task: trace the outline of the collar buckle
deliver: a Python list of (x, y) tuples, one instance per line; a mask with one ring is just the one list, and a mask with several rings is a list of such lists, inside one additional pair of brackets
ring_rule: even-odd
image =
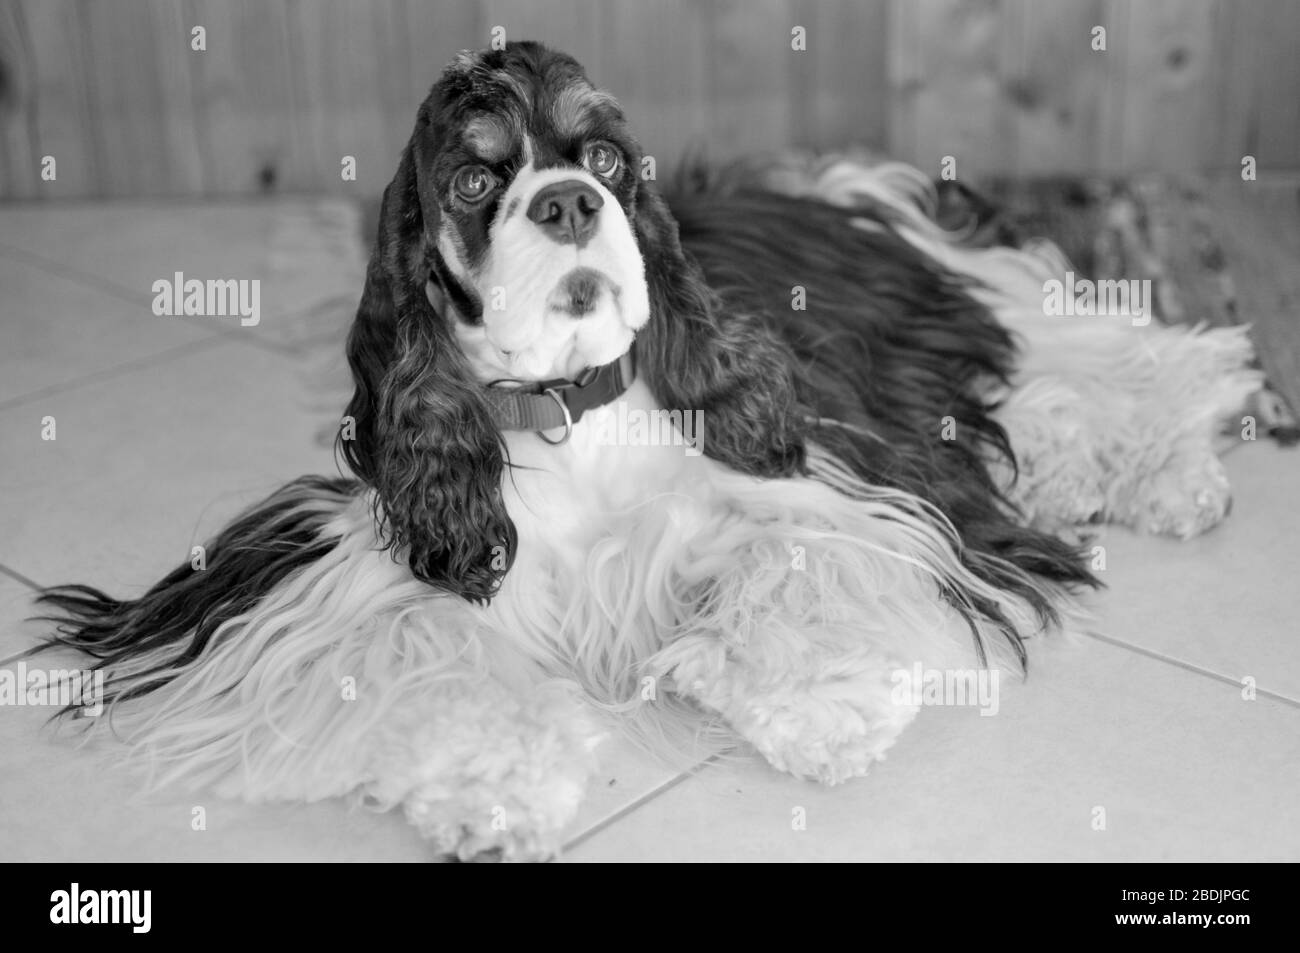
[(571, 438), (573, 427), (573, 419), (567, 404), (554, 387), (548, 387), (544, 389), (543, 394), (552, 398), (563, 412), (565, 429), (563, 436), (556, 440), (549, 439), (542, 430), (534, 431), (542, 440), (551, 445), (558, 446), (567, 442)]
[[(635, 356), (631, 349), (617, 360), (603, 366), (586, 368), (573, 379), (559, 379), (528, 383), (518, 387), (502, 387), (494, 385), (513, 382), (500, 381), (486, 388), (485, 395), (492, 410), (494, 421), (501, 430), (522, 430), (536, 433), (549, 444), (560, 445), (570, 440), (574, 426), (588, 410), (610, 403), (629, 389), (635, 378)], [(544, 436), (544, 432), (561, 426), (565, 428), (563, 436), (555, 441)]]

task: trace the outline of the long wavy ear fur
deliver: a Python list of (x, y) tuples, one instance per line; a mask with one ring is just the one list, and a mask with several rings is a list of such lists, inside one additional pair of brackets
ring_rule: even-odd
[(505, 463), (501, 435), (443, 315), (437, 312), (426, 294), (426, 282), (441, 274), (434, 243), (437, 221), (427, 221), (416, 182), (421, 139), (428, 125), (423, 112), (391, 184), (385, 189), (376, 248), (370, 260), (365, 287), (346, 350), (356, 389), (345, 413), (355, 422), (354, 440), (342, 429), (338, 446), (351, 469), (375, 490), (375, 514), (380, 535), (396, 557), (406, 559), (414, 575), (438, 588), (473, 601), (490, 600), (513, 560), (517, 534), (504, 506), (501, 487)]
[(792, 358), (782, 341), (756, 316), (728, 311), (725, 322), (718, 320), (723, 311), (696, 262), (682, 251), (676, 222), (653, 186), (646, 182), (639, 198), (634, 227), (645, 264), (652, 312), (649, 324), (638, 336), (637, 360), (651, 390), (664, 407), (701, 412), (708, 435), (704, 452), (735, 469), (758, 476), (787, 476), (805, 468), (805, 445), (797, 407)]

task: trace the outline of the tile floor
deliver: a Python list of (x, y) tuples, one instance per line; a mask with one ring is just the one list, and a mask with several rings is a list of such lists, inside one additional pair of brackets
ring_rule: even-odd
[[(1106, 531), (1107, 567), (1096, 635), (1040, 643), (1029, 680), (1003, 687), (1000, 717), (982, 718), (972, 709), (929, 708), (871, 777), (829, 790), (798, 782), (752, 762), (712, 763), (679, 775), (612, 745), (569, 842), (565, 860), (1021, 860), (1300, 859), (1300, 625), (1296, 623), (1300, 524), (1300, 454), (1261, 442), (1239, 446), (1227, 460), (1237, 490), (1234, 514), (1220, 530), (1186, 545)], [(340, 340), (359, 291), (364, 264), (355, 208), (335, 202), (288, 201), (219, 205), (139, 204), (0, 207), (0, 666), (32, 641), (38, 627), (24, 621), (34, 586), (80, 579), (126, 594), (139, 592), (242, 506), (296, 474), (334, 470), (327, 436), (347, 390)], [(109, 749), (80, 749), (43, 728), (46, 709), (0, 707), (0, 860), (426, 859), (426, 852), (398, 818), (350, 810), (339, 803), (262, 807), (182, 795), (142, 798)], [(150, 311), (152, 281), (175, 273), (263, 278), (260, 325), (242, 329), (235, 318), (158, 318)], [(57, 440), (40, 438), (45, 417), (55, 417)], [(191, 829), (195, 806), (206, 810), (206, 831)], [(1255, 680), (1255, 699), (1242, 698), (1246, 677)], [(1105, 830), (1094, 830), (1098, 807), (1105, 810)]]

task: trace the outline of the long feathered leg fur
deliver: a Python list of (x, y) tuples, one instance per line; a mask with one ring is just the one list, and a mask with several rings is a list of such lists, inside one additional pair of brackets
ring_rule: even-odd
[[(1126, 316), (1080, 317), (1047, 316), (1044, 308), (1045, 282), (1062, 279), (1070, 265), (1056, 247), (1042, 240), (1025, 249), (965, 247), (957, 235), (944, 232), (929, 216), (937, 200), (931, 183), (916, 170), (900, 163), (874, 163), (843, 156), (792, 161), (744, 171), (743, 178), (792, 195), (813, 195), (841, 208), (892, 218), (898, 233), (936, 264), (977, 282), (972, 292), (1015, 342), (1015, 359), (1004, 378), (985, 393), (997, 406), (992, 418), (1005, 430), (1016, 457), (991, 460), (993, 478), (1032, 526), (1067, 535), (1082, 523), (1115, 522), (1146, 532), (1186, 538), (1211, 529), (1227, 514), (1232, 497), (1213, 443), (1222, 425), (1263, 385), (1262, 373), (1254, 367), (1248, 328), (1165, 327), (1154, 322), (1132, 323)], [(878, 227), (870, 218), (858, 222), (864, 228)]]
[(451, 596), (438, 596), (389, 555), (373, 523), (370, 497), (355, 481), (303, 478), (253, 507), (206, 544), (208, 568), (181, 566), (137, 600), (119, 601), (83, 585), (49, 589), (40, 597), (59, 629), (52, 641), (90, 653), (107, 676), (104, 717), (82, 722), (84, 728), (109, 723), (157, 786), (179, 784), (252, 800), (308, 800), (349, 795), (380, 811), (400, 807), (438, 852), (468, 858), (486, 853), (510, 860), (546, 857), (578, 806), (602, 729), (570, 686), (550, 678), (503, 633), (488, 631), (470, 604)]

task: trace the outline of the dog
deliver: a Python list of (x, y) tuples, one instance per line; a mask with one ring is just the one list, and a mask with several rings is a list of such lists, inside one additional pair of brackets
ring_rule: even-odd
[(973, 249), (934, 224), (932, 183), (910, 166), (848, 157), (752, 162), (689, 177), (666, 199), (615, 98), (593, 86), (575, 60), (532, 42), (511, 42), (504, 49), (461, 54), (432, 88), (383, 200), (378, 235), (346, 350), (355, 386), (336, 445), (352, 476), (299, 478), (243, 514), (207, 543), (207, 568), (180, 567), (134, 601), (75, 584), (45, 591), (54, 642), (91, 654), (107, 679), (107, 719), (157, 783), (199, 786), (251, 800), (355, 797), (378, 810), (400, 809), (440, 856), (517, 860), (552, 857), (579, 805), (602, 738), (620, 730), (663, 755), (752, 747), (778, 770), (832, 784), (863, 775), (918, 713), (892, 696), (890, 673), (914, 666), (1022, 666), (1031, 635), (1080, 623), (1080, 595), (1096, 585), (1081, 534), (1102, 520), (1184, 538), (1208, 530), (1227, 514), (1230, 492), (1214, 447), (1217, 426), (1261, 385), (1243, 329), (1191, 329), (1044, 312), (1045, 287), (1069, 267), (1051, 247)]

